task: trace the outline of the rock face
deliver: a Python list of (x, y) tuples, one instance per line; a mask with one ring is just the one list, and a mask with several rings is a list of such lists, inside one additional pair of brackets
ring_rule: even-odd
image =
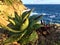
[(27, 9), (23, 4), (21, 0), (0, 0), (0, 23), (4, 24), (5, 25), (9, 24), (10, 23), (6, 20), (8, 20), (7, 15), (14, 17), (14, 12), (17, 12), (19, 16), (20, 15), (21, 15), (23, 11)]

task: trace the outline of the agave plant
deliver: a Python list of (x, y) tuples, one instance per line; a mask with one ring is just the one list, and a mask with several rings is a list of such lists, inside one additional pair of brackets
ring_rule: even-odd
[[(36, 23), (41, 19), (42, 15), (39, 16), (37, 15), (30, 16), (30, 15), (32, 11), (32, 10), (29, 11), (23, 12), (23, 14), (19, 16), (15, 11), (15, 17), (13, 18), (10, 16), (8, 16), (8, 21), (10, 22), (9, 25), (6, 26), (2, 24), (0, 24), (1, 27), (9, 31), (10, 32), (9, 35), (10, 33), (9, 39), (8, 37), (3, 43), (4, 44), (15, 42), (19, 42), (21, 45), (25, 45), (31, 43), (32, 45), (36, 45), (34, 44), (38, 38), (38, 33), (37, 35), (36, 29), (40, 27), (41, 26), (40, 23)], [(10, 34), (11, 32), (13, 34)]]

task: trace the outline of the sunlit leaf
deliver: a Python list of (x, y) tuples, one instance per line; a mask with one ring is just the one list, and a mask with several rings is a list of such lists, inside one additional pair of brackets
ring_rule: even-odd
[(29, 17), (32, 11), (32, 10), (28, 11), (27, 11), (22, 14), (22, 19), (24, 20)]
[(34, 32), (29, 36), (29, 41), (34, 42), (38, 39), (38, 35), (36, 31), (32, 31)]

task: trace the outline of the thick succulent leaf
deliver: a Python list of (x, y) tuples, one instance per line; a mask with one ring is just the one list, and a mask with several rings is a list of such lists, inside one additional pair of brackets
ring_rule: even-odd
[(16, 25), (14, 19), (10, 16), (8, 16), (8, 20), (12, 25)]
[(34, 21), (30, 22), (29, 27), (33, 26), (33, 25), (37, 22)]
[(36, 21), (42, 20), (40, 19), (44, 16), (42, 15), (33, 15), (29, 17), (29, 20), (30, 22), (34, 21), (38, 20)]
[(19, 22), (20, 21), (22, 21), (22, 17), (17, 14), (17, 12), (15, 12), (15, 20)]
[(18, 12), (15, 12), (15, 20), (19, 21), (20, 16), (16, 13)]
[(2, 24), (0, 24), (1, 27), (9, 31), (16, 33), (20, 32), (20, 31), (12, 29), (9, 27)]
[(15, 12), (15, 16), (14, 21), (17, 26), (22, 24), (22, 17), (20, 16)]
[(40, 19), (41, 21), (42, 15), (38, 16), (39, 15), (34, 15), (30, 17), (29, 20), (30, 22), (29, 27), (31, 27), (32, 29), (33, 25), (35, 25)]
[(26, 45), (25, 44), (29, 43), (28, 37), (24, 37), (18, 42), (22, 45)]
[(29, 20), (33, 20), (39, 15), (33, 15), (29, 17)]
[(40, 19), (44, 16), (42, 15), (33, 15), (29, 17), (30, 22), (33, 21), (38, 20), (36, 21), (42, 20)]
[(14, 21), (10, 19), (9, 20), (9, 21), (11, 24), (16, 25)]
[(29, 19), (27, 18), (23, 23), (20, 28), (20, 31), (23, 31), (28, 27), (29, 23)]
[(32, 10), (28, 11), (27, 11), (22, 14), (22, 19), (24, 20), (29, 17), (32, 11)]
[(24, 36), (27, 31), (26, 29), (24, 32), (15, 34), (6, 39), (3, 43), (6, 44), (7, 43), (11, 43), (17, 41), (18, 41)]
[[(32, 30), (31, 28), (29, 29), (28, 27), (26, 34), (23, 37), (19, 42), (24, 45), (25, 44), (29, 43), (29, 42), (35, 42), (38, 39), (38, 34), (35, 32), (35, 30)], [(34, 29), (36, 29), (40, 27), (40, 25), (37, 24), (37, 25), (33, 25), (36, 26), (36, 28), (34, 27)], [(32, 36), (34, 36), (32, 37)], [(32, 27), (33, 28), (33, 27)], [(31, 39), (32, 38), (32, 39)]]
[(28, 28), (33, 29), (31, 30), (35, 29), (32, 27), (38, 22), (35, 21), (31, 21), (33, 22), (29, 22), (29, 24)]
[(34, 20), (38, 20), (37, 21), (42, 19), (43, 15), (41, 15), (37, 16)]
[(34, 42), (38, 39), (38, 35), (36, 31), (33, 31), (31, 35), (29, 36), (29, 40), (30, 42)]
[(19, 40), (20, 44), (22, 44), (23, 45), (28, 43), (31, 42), (33, 43), (34, 42), (38, 39), (38, 35), (36, 31), (28, 31), (30, 32), (27, 31), (26, 33), (20, 41)]
[(15, 33), (21, 32), (22, 31), (15, 30), (10, 28), (6, 26), (7, 27), (3, 27), (7, 30)]
[(12, 19), (13, 21), (13, 17), (8, 15), (8, 19)]
[(22, 25), (22, 20), (20, 16), (15, 12), (15, 17), (13, 18), (10, 16), (8, 16), (8, 20), (9, 19), (8, 21), (11, 22), (9, 23), (15, 26), (15, 29), (18, 25), (20, 28), (21, 23)]
[[(30, 29), (28, 29), (28, 31), (26, 33), (23, 38), (20, 40), (20, 43), (24, 45), (25, 44), (29, 43), (31, 41), (31, 42), (35, 42), (38, 39), (38, 34), (35, 31), (36, 29), (40, 27), (40, 24), (36, 24), (32, 28), (35, 29), (35, 30), (33, 30), (31, 28)], [(34, 37), (32, 37), (32, 34)], [(32, 39), (30, 37), (32, 37)], [(37, 39), (35, 40), (35, 38)], [(31, 36), (30, 36), (31, 35)], [(36, 36), (36, 37), (35, 36)], [(30, 38), (30, 39), (29, 38)], [(31, 39), (31, 40), (30, 39)]]
[(40, 21), (38, 20), (41, 20), (43, 16), (44, 15), (41, 15), (37, 17), (33, 20), (34, 24), (38, 22)]
[(33, 30), (29, 29), (31, 30), (27, 30), (26, 34), (23, 36), (21, 40), (19, 40), (19, 43), (22, 45), (24, 45), (30, 42), (29, 39), (30, 35), (32, 34)]
[(20, 23), (15, 20), (9, 19), (8, 21), (11, 23), (9, 24), (10, 26), (11, 24), (10, 29), (12, 25), (12, 27), (12, 29), (17, 30), (21, 29), (20, 28)]
[(35, 30), (41, 27), (43, 25), (39, 24), (35, 24), (34, 26), (33, 24), (33, 29)]

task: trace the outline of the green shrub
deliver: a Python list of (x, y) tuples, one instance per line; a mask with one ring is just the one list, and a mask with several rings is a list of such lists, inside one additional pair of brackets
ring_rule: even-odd
[[(5, 26), (1, 24), (0, 25), (2, 28), (7, 30), (11, 33), (13, 33), (3, 42), (4, 44), (11, 43), (17, 41), (18, 42), (22, 45), (24, 45), (30, 43), (33, 45), (34, 45), (34, 44), (38, 38), (38, 33), (37, 35), (36, 29), (40, 27), (41, 26), (40, 23), (36, 23), (41, 19), (42, 15), (38, 16), (39, 15), (34, 15), (30, 16), (30, 15), (32, 11), (32, 10), (24, 12), (22, 15), (19, 16), (15, 11), (15, 17), (13, 18), (10, 16), (8, 16), (8, 21), (11, 23), (7, 26)], [(10, 26), (9, 27), (9, 25), (10, 25)]]

